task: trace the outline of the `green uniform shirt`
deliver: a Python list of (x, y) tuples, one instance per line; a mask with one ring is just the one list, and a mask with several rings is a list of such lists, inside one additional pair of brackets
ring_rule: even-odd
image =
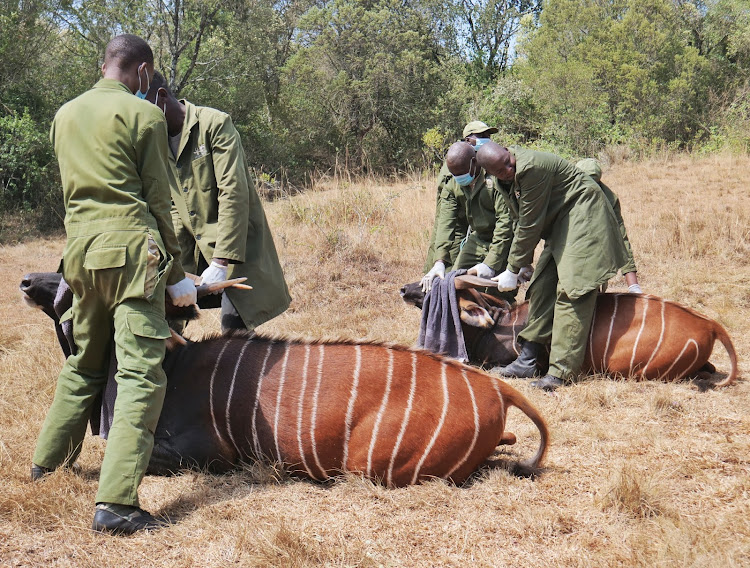
[(516, 173), (513, 182), (500, 184), (511, 213), (518, 220), (507, 263), (509, 271), (517, 273), (521, 267), (531, 264), (536, 245), (543, 238), (557, 264), (559, 279), (564, 290), (571, 298), (577, 298), (596, 288), (617, 273), (618, 269), (626, 264), (627, 255), (613, 208), (596, 182), (568, 161), (552, 154), (513, 147), (509, 149), (516, 158)]
[[(136, 272), (131, 278), (132, 296), (143, 296), (142, 286), (145, 279), (146, 242), (141, 235), (149, 233), (162, 250), (173, 258), (172, 268), (167, 276), (167, 284), (174, 284), (185, 277), (179, 258), (180, 254), (170, 215), (170, 180), (166, 123), (163, 113), (155, 106), (134, 96), (124, 84), (112, 79), (100, 79), (93, 88), (60, 108), (52, 124), (50, 135), (59, 161), (66, 214), (65, 225), (69, 239), (82, 233), (123, 231), (132, 233), (132, 241), (138, 240), (138, 256), (144, 260), (137, 263)], [(117, 235), (117, 245), (136, 246), (122, 240), (126, 237)], [(65, 253), (66, 263), (84, 262)]]
[(174, 205), (173, 219), (182, 253), (182, 261), (188, 270), (196, 271), (200, 255), (209, 263), (213, 257), (229, 259), (228, 278), (247, 276), (247, 284), (254, 286), (252, 291), (229, 289), (225, 291), (245, 324), (254, 328), (286, 310), (291, 301), (273, 240), (260, 199), (248, 174), (241, 139), (228, 114), (211, 108), (196, 106), (184, 100), (186, 114), (175, 162), (178, 181), (171, 194)]
[(513, 223), (504, 198), (494, 177), (487, 174), (480, 169), (472, 186), (459, 186), (453, 178), (445, 185), (441, 197), (442, 201), (435, 242), (435, 260), (442, 259), (448, 264), (450, 248), (454, 241), (456, 229), (461, 212), (465, 215), (474, 235), (483, 241), (490, 243), (488, 255), (482, 262), (498, 272), (505, 269), (513, 234)]

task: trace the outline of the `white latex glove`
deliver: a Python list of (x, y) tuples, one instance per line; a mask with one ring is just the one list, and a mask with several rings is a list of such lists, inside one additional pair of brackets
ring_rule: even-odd
[(483, 263), (479, 263), (474, 266), (467, 271), (467, 274), (471, 275), (475, 275), (479, 277), (488, 279), (495, 276), (495, 271), (487, 265)]
[(518, 277), (518, 283), (521, 284), (529, 282), (533, 275), (534, 270), (532, 264), (527, 266), (523, 267), (519, 270)]
[[(212, 284), (226, 280), (228, 267), (220, 264), (212, 260), (209, 266), (205, 269), (201, 275), (201, 284)], [(212, 293), (214, 294), (220, 294), (221, 290)]]
[(498, 288), (499, 292), (515, 290), (518, 286), (518, 274), (514, 273), (509, 270), (505, 270), (504, 272), (497, 276), (491, 279), (498, 283)]
[(628, 292), (642, 294), (642, 290), (639, 284), (635, 283), (637, 284), (633, 284), (628, 287)]
[(182, 280), (175, 284), (167, 286), (167, 290), (171, 298), (174, 305), (178, 307), (184, 307), (197, 303), (197, 295), (195, 283), (192, 279), (186, 277)]
[(421, 286), (424, 293), (428, 293), (431, 289), (433, 279), (437, 276), (444, 280), (445, 274), (445, 264), (441, 260), (436, 261), (432, 269), (422, 278), (421, 282)]

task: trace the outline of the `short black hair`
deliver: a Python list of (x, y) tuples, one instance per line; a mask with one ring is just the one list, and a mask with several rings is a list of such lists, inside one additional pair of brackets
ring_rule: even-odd
[(166, 79), (159, 71), (155, 71), (152, 79), (150, 85), (150, 90), (157, 90), (163, 88), (167, 93), (170, 98), (174, 96), (170, 88)]
[(124, 34), (114, 37), (108, 44), (105, 51), (105, 62), (111, 62), (117, 65), (121, 69), (127, 69), (134, 65), (138, 65), (144, 62), (148, 64), (153, 65), (154, 60), (152, 51), (147, 42), (138, 36), (130, 34)]

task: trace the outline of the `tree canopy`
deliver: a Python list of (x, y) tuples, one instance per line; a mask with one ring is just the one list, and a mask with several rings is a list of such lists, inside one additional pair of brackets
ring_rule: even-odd
[(91, 87), (99, 77), (104, 47), (113, 36), (124, 32), (138, 34), (152, 45), (157, 65), (179, 97), (229, 112), (241, 132), (250, 165), (266, 178), (298, 183), (312, 172), (346, 171), (381, 174), (433, 167), (468, 120), (481, 119), (500, 128), (498, 140), (548, 149), (570, 157), (594, 155), (611, 145), (623, 145), (641, 153), (657, 147), (709, 152), (724, 149), (747, 153), (750, 146), (750, 6), (746, 0), (434, 0), (32, 0), (21, 2), (0, 0), (0, 202), (4, 210), (35, 208), (58, 199), (57, 171), (47, 132), (57, 107)]

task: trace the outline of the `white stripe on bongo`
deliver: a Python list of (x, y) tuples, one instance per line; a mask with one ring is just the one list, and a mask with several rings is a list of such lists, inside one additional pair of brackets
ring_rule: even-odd
[(511, 325), (512, 325), (513, 342), (512, 345), (515, 352), (517, 356), (521, 354), (517, 346), (517, 341), (516, 324), (518, 320), (519, 316), (519, 310), (516, 310), (514, 315), (515, 315), (514, 319)]
[(698, 344), (695, 340), (691, 338), (686, 343), (682, 350), (678, 356), (667, 370), (667, 371), (659, 376), (657, 380), (661, 380), (662, 378), (667, 377), (672, 369), (680, 359), (686, 351), (688, 347), (691, 343), (695, 346), (696, 352), (695, 356), (693, 360), (685, 369), (689, 369), (695, 362), (699, 355), (699, 348)]
[(392, 453), (387, 476), (387, 484), (389, 487), (392, 483), (392, 473), (395, 459), (401, 444), (409, 421), (415, 395), (416, 388), (417, 364), (417, 357), (416, 353), (412, 352), (412, 371), (409, 395), (400, 430)]
[(226, 341), (217, 358), (210, 378), (209, 393), (210, 411), (215, 432), (218, 438), (224, 443), (224, 439), (219, 431), (214, 409), (214, 397), (213, 393), (214, 389), (214, 381), (222, 356), (229, 345), (231, 341)]
[(260, 445), (257, 429), (257, 423), (256, 421), (260, 398), (261, 389), (265, 374), (267, 363), (273, 347), (275, 343), (274, 341), (270, 341), (265, 355), (262, 364), (257, 381), (257, 385), (253, 411), (252, 416), (252, 433), (255, 455), (256, 459), (261, 459), (263, 456)]
[(302, 420), (304, 396), (306, 391), (308, 370), (310, 354), (310, 344), (305, 344), (305, 355), (301, 386), (298, 405), (297, 430), (297, 435), (298, 447), (302, 463), (309, 476), (314, 479), (317, 479), (308, 466), (305, 457), (302, 440)]
[(319, 358), (317, 368), (317, 380), (313, 398), (313, 402), (311, 414), (311, 449), (314, 460), (321, 472), (324, 479), (328, 479), (328, 476), (320, 461), (318, 456), (315, 437), (317, 412), (319, 395), (322, 379), (322, 373), (324, 357), (324, 344), (319, 344)]
[(226, 426), (230, 439), (236, 450), (240, 458), (241, 456), (240, 450), (235, 440), (231, 429), (230, 416), (230, 406), (233, 396), (234, 387), (238, 370), (239, 368), (246, 349), (252, 340), (247, 340), (243, 346), (236, 362), (228, 394), (225, 414)]
[(342, 470), (346, 470), (347, 461), (348, 461), (349, 444), (351, 433), (351, 424), (354, 406), (358, 393), (358, 386), (361, 367), (361, 345), (355, 345), (356, 361), (353, 376), (353, 380), (349, 398), (345, 420), (345, 434), (342, 463)]
[(634, 344), (630, 362), (628, 377), (633, 375), (633, 366), (639, 342), (646, 324), (647, 313), (648, 309), (648, 303), (649, 301), (647, 296), (645, 296), (641, 299), (643, 299), (644, 306), (643, 307), (642, 322)]
[(282, 463), (282, 458), (280, 452), (277, 434), (282, 395), (286, 376), (287, 367), (291, 345), (290, 343), (287, 343), (279, 382), (279, 387), (277, 392), (276, 409), (275, 413), (273, 433), (278, 462)]
[(659, 339), (648, 361), (641, 372), (642, 376), (646, 376), (647, 369), (655, 357), (662, 343), (665, 333), (665, 304), (663, 300), (660, 300), (661, 306), (661, 329)]
[(468, 388), (471, 399), (474, 417), (474, 428), (475, 426), (474, 435), (471, 444), (463, 458), (443, 477), (446, 478), (450, 477), (456, 470), (464, 464), (472, 453), (479, 435), (479, 431), (480, 427), (479, 422), (479, 413), (474, 393), (469, 380), (467, 378), (465, 369), (462, 369), (462, 376)]
[(372, 457), (380, 426), (388, 403), (391, 387), (393, 375), (394, 357), (393, 352), (391, 348), (387, 348), (389, 358), (386, 385), (384, 394), (376, 419), (373, 429), (368, 455), (367, 466), (367, 476), (371, 476)]
[(442, 429), (447, 413), (449, 402), (449, 395), (447, 386), (446, 365), (444, 361), (442, 364), (442, 383), (444, 399), (442, 412), (439, 423), (415, 469), (412, 479), (411, 484), (415, 484), (422, 466), (433, 446)]
[(618, 306), (618, 302), (619, 296), (615, 294), (614, 299), (614, 308), (611, 317), (609, 329), (606, 343), (604, 351), (602, 357), (602, 371), (607, 370), (607, 355), (609, 348), (611, 337), (613, 332), (613, 328), (617, 311)]
[(505, 403), (500, 389), (498, 385), (501, 381), (501, 380), (493, 377), (490, 379), (493, 387), (500, 401), (501, 406), (500, 408), (500, 412), (505, 413)]

